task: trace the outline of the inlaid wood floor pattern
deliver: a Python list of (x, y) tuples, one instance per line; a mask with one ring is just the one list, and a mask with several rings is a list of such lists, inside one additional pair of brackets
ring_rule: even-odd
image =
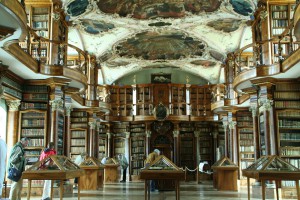
[[(235, 200), (247, 200), (247, 187), (242, 187), (237, 191), (218, 191), (213, 188), (211, 181), (206, 181), (198, 184), (194, 181), (189, 182), (180, 182), (180, 200), (222, 200), (226, 199)], [(105, 184), (104, 187), (99, 190), (95, 191), (81, 191), (81, 200), (105, 199), (106, 200), (144, 200), (144, 182), (128, 182), (124, 183), (117, 183)], [(151, 200), (175, 200), (175, 191), (156, 191), (151, 193)], [(62, 199), (71, 200), (77, 200), (77, 190), (74, 190), (74, 195), (71, 197), (65, 197)], [(42, 197), (32, 197), (31, 200), (40, 200)], [(21, 200), (26, 199), (24, 196)], [(52, 198), (56, 200), (60, 198)]]

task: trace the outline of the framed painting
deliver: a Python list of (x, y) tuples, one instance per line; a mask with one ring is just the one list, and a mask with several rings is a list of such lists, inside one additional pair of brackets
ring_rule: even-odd
[(157, 74), (151, 74), (151, 83), (171, 83), (171, 74), (166, 74), (161, 73)]

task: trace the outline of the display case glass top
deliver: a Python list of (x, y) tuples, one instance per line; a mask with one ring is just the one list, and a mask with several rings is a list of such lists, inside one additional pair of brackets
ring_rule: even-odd
[(86, 167), (91, 166), (98, 167), (103, 166), (100, 161), (100, 160), (97, 159), (93, 157), (89, 157), (81, 163), (80, 164), (79, 166), (82, 167)]
[(281, 158), (279, 156), (273, 155), (271, 156), (263, 156), (247, 168), (246, 167), (245, 171), (283, 171), (293, 172), (295, 171), (300, 172), (300, 170), (294, 166), (285, 161)]
[(84, 171), (77, 165), (68, 158), (69, 157), (63, 156), (54, 155), (46, 158), (36, 163), (25, 171), (23, 173), (22, 177), (26, 179), (43, 180), (57, 180), (71, 178), (78, 177), (84, 174)]
[(157, 157), (150, 165), (145, 168), (145, 170), (178, 170), (176, 171), (182, 170), (182, 169), (178, 167), (171, 161), (166, 157), (163, 155), (161, 155)]
[(222, 158), (217, 161), (212, 165), (212, 169), (216, 167), (237, 167), (237, 165), (231, 161), (228, 157), (226, 157), (226, 156)]

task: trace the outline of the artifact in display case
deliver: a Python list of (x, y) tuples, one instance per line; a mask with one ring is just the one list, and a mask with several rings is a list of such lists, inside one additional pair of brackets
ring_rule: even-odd
[[(27, 199), (30, 199), (31, 182), (32, 180), (61, 180), (62, 183), (65, 179), (71, 179), (77, 177), (80, 181), (80, 176), (84, 175), (84, 170), (82, 169), (69, 159), (68, 157), (64, 156), (52, 155), (36, 163), (25, 171), (24, 171), (22, 175), (23, 179), (28, 179), (28, 186)], [(63, 197), (63, 184), (60, 184), (60, 199), (64, 198)], [(78, 199), (80, 199), (80, 186), (79, 184), (78, 191)], [(52, 192), (53, 190), (53, 181), (52, 181), (51, 188)]]
[(100, 160), (97, 159), (93, 157), (90, 157), (85, 160), (79, 165), (81, 169), (84, 169), (85, 173), (80, 179), (80, 182), (81, 190), (96, 190), (102, 187), (103, 186), (104, 172), (104, 165), (101, 164)]
[(157, 180), (159, 189), (167, 189), (163, 188), (164, 182), (164, 181), (169, 182), (172, 180), (174, 181), (174, 185), (176, 196), (176, 200), (180, 200), (180, 180), (184, 180), (184, 171), (180, 168), (178, 167), (171, 161), (166, 157), (164, 155), (160, 155), (148, 166), (140, 171), (140, 179), (145, 180), (145, 199), (150, 199), (150, 180)]
[[(247, 177), (248, 199), (250, 199), (250, 178), (253, 178), (261, 181), (262, 189), (262, 199), (264, 200), (266, 198), (265, 193), (265, 186), (266, 188), (265, 181), (268, 180), (274, 180), (275, 182), (276, 190), (276, 194), (279, 194), (278, 189), (280, 181), (284, 180), (295, 181), (296, 190), (299, 191), (300, 169), (292, 165), (276, 155), (271, 155), (269, 156), (263, 156), (247, 168), (243, 170), (242, 169), (243, 176)], [(300, 199), (299, 194), (297, 194), (297, 199)]]
[(213, 185), (216, 189), (220, 190), (224, 190), (237, 191), (238, 189), (237, 185), (238, 173), (238, 166), (234, 163), (227, 157), (224, 157), (214, 163), (211, 168), (213, 169)]

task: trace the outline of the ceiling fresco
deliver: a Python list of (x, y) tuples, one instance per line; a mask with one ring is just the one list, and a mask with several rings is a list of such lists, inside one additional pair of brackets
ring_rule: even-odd
[(69, 41), (72, 45), (81, 46), (83, 50), (95, 55), (101, 66), (101, 79), (100, 84), (111, 84), (128, 74), (142, 70), (151, 69), (155, 70), (164, 68), (177, 69), (171, 77), (180, 76), (180, 71), (193, 74), (203, 80), (207, 80), (211, 83), (219, 83), (223, 81), (221, 75), (222, 65), (228, 53), (252, 42), (251, 28), (248, 24), (251, 16), (256, 8), (256, 0), (183, 0), (174, 0), (170, 1), (154, 0), (147, 1), (137, 0), (62, 0), (65, 11), (70, 20)]

